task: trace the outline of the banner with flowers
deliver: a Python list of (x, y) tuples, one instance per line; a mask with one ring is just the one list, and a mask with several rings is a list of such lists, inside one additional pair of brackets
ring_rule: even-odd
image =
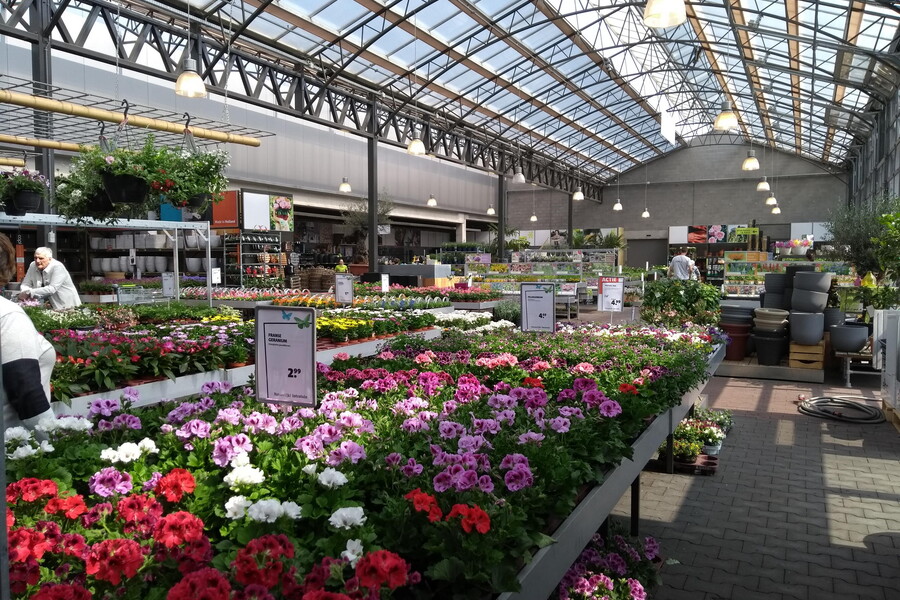
[(294, 230), (293, 207), (292, 197), (289, 195), (281, 195), (277, 196), (273, 195), (269, 197), (271, 230), (291, 232)]

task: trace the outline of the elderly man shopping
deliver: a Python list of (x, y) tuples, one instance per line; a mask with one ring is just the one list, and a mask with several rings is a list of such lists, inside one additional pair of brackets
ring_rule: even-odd
[(53, 309), (62, 309), (76, 307), (82, 304), (76, 288), (66, 268), (60, 261), (53, 259), (51, 249), (44, 247), (40, 247), (35, 250), (34, 260), (30, 265), (21, 284), (19, 299), (26, 299), (30, 297), (49, 300)]

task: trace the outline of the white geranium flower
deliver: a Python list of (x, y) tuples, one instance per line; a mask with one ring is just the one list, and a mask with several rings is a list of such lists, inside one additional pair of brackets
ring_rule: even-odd
[(119, 458), (117, 449), (112, 448), (107, 448), (102, 450), (100, 456), (101, 460), (113, 463), (118, 462)]
[(334, 527), (338, 529), (345, 529), (349, 530), (353, 527), (361, 526), (366, 522), (367, 518), (364, 514), (362, 507), (347, 507), (336, 510), (329, 518), (329, 523)]
[(55, 451), (55, 447), (49, 442), (45, 440), (43, 440), (40, 444), (40, 449), (45, 453), (51, 453)]
[(138, 444), (138, 446), (143, 453), (150, 454), (158, 454), (159, 452), (157, 445), (156, 446), (155, 441), (149, 438), (143, 438)]
[(12, 454), (8, 455), (10, 460), (17, 460), (33, 456), (33, 455), (37, 454), (37, 450), (27, 443), (18, 447)]
[(245, 467), (251, 465), (248, 452), (240, 452), (231, 460), (230, 465), (232, 468)]
[(241, 466), (233, 469), (229, 474), (224, 477), (224, 482), (232, 489), (236, 489), (241, 486), (261, 484), (265, 479), (263, 472), (258, 468), (251, 466)]
[(140, 448), (137, 444), (130, 442), (126, 442), (119, 446), (118, 451), (118, 461), (125, 463), (130, 463), (141, 458), (142, 452)]
[(16, 427), (11, 427), (6, 429), (5, 436), (6, 443), (16, 442), (15, 443), (27, 441), (31, 439), (31, 433), (28, 429), (18, 426)]
[(237, 495), (230, 498), (225, 504), (226, 514), (227, 517), (233, 520), (237, 520), (242, 518), (246, 515), (247, 509), (253, 504), (247, 498), (241, 495)]
[(270, 499), (265, 499), (257, 502), (250, 506), (247, 512), (248, 516), (254, 521), (271, 523), (275, 522), (278, 518), (284, 515), (284, 510), (281, 504), (278, 500)]
[(317, 471), (317, 465), (314, 463), (312, 463), (307, 465), (302, 468), (302, 472), (308, 475), (316, 475)]
[(344, 474), (330, 467), (323, 470), (318, 476), (317, 481), (323, 486), (331, 489), (343, 486), (348, 483), (348, 479)]
[(347, 540), (346, 548), (347, 549), (341, 552), (341, 557), (347, 559), (349, 562), (351, 567), (355, 567), (358, 560), (363, 554), (363, 546), (360, 539)]
[(35, 427), (36, 430), (47, 433), (58, 431), (86, 432), (93, 428), (93, 423), (86, 419), (78, 417), (64, 415), (57, 417), (47, 416), (42, 418)]
[(285, 501), (287, 502), (282, 502), (281, 506), (284, 512), (285, 516), (293, 520), (301, 519), (302, 514), (302, 510), (300, 506), (294, 502), (290, 501)]

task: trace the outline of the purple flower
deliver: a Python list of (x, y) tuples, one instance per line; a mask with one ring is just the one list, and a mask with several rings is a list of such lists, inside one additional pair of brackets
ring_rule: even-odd
[(552, 429), (558, 433), (566, 433), (569, 431), (571, 422), (569, 418), (563, 417), (555, 417), (547, 421), (551, 429)]
[(493, 492), (494, 488), (494, 484), (490, 476), (486, 474), (479, 477), (478, 482), (479, 489), (483, 492), (489, 494)]
[(211, 429), (210, 423), (199, 419), (193, 419), (185, 424), (175, 432), (176, 436), (182, 440), (189, 440), (193, 438), (197, 438), (204, 439), (209, 437)]
[(487, 443), (483, 436), (479, 435), (464, 435), (459, 438), (458, 445), (459, 450), (473, 452), (478, 450)]
[(574, 390), (582, 392), (596, 390), (597, 388), (597, 383), (595, 380), (587, 378), (576, 378), (573, 382), (572, 386)]
[(433, 486), (436, 492), (440, 493), (447, 491), (451, 487), (452, 483), (452, 477), (447, 471), (443, 471), (437, 474), (433, 479)]
[(502, 460), (500, 466), (501, 469), (510, 469), (520, 465), (529, 466), (529, 461), (524, 455), (517, 453), (507, 454)]
[(495, 434), (499, 433), (501, 426), (497, 420), (493, 419), (473, 419), (473, 430), (475, 433), (482, 434), (488, 433)]
[(604, 393), (598, 390), (590, 390), (583, 393), (582, 400), (583, 402), (592, 408), (600, 406), (601, 403), (609, 399)]
[(423, 466), (415, 461), (413, 458), (409, 458), (406, 465), (400, 468), (402, 474), (407, 477), (410, 478), (414, 476), (419, 475), (423, 472)]
[(332, 451), (326, 461), (331, 466), (336, 466), (349, 459), (352, 464), (356, 464), (361, 460), (366, 458), (366, 454), (364, 448), (356, 442), (350, 441), (343, 441), (338, 448)]
[(648, 560), (654, 560), (659, 554), (659, 542), (654, 538), (649, 536), (644, 539), (643, 550), (645, 555)]
[(338, 441), (342, 438), (342, 433), (339, 428), (331, 424), (325, 424), (319, 425), (312, 434), (320, 438), (322, 444), (329, 444)]
[(231, 383), (224, 381), (207, 381), (201, 387), (201, 392), (204, 394), (210, 394), (218, 392), (225, 393), (229, 392), (233, 386)]
[(573, 400), (576, 398), (576, 393), (574, 389), (568, 388), (560, 391), (557, 397), (557, 402), (563, 402)]
[(221, 467), (227, 466), (239, 453), (250, 453), (253, 449), (253, 445), (249, 437), (242, 433), (241, 434), (225, 436), (214, 441), (213, 456), (213, 460), (215, 464)]
[(430, 428), (427, 422), (418, 417), (412, 417), (407, 419), (402, 423), (401, 428), (405, 431), (410, 433), (429, 430)]
[(600, 406), (599, 410), (602, 416), (607, 417), (614, 417), (622, 413), (622, 409), (618, 402), (610, 399), (606, 399)]
[(130, 474), (121, 472), (113, 467), (105, 467), (90, 477), (89, 484), (89, 488), (91, 492), (101, 497), (107, 498), (117, 494), (126, 494), (130, 492), (133, 486)]
[(567, 417), (574, 417), (579, 419), (583, 419), (585, 418), (581, 409), (577, 407), (566, 406), (562, 406), (559, 410), (559, 415)]
[(507, 472), (504, 478), (505, 485), (510, 492), (515, 492), (533, 485), (533, 476), (528, 466), (518, 463), (515, 467)]
[(104, 419), (97, 422), (96, 427), (97, 431), (110, 431), (114, 429), (112, 422)]
[(363, 417), (357, 413), (346, 411), (341, 413), (338, 419), (338, 423), (343, 427), (349, 429), (361, 427), (364, 423)]
[(618, 553), (611, 553), (605, 556), (606, 566), (620, 576), (624, 576), (627, 571), (627, 565), (624, 559)]
[(147, 492), (153, 490), (156, 486), (158, 482), (162, 477), (162, 472), (154, 471), (150, 478), (144, 483), (142, 487), (142, 491)]
[(442, 421), (439, 425), (438, 429), (440, 434), (440, 437), (446, 439), (453, 439), (458, 437), (466, 432), (465, 427), (461, 424), (454, 421)]
[(498, 423), (506, 423), (509, 425), (513, 425), (515, 420), (515, 412), (512, 410), (507, 409), (500, 411), (495, 411), (494, 417)]
[(390, 454), (385, 457), (385, 461), (388, 466), (393, 467), (399, 465), (402, 460), (402, 456), (398, 453), (395, 452)]
[(316, 413), (312, 409), (305, 407), (298, 409), (297, 414), (300, 418), (307, 419), (311, 419), (315, 417)]
[(172, 425), (168, 424), (164, 424), (160, 426), (160, 432), (166, 434), (171, 433), (174, 431), (174, 427)]
[(91, 416), (103, 416), (108, 417), (121, 410), (121, 406), (119, 400), (115, 399), (109, 399), (101, 398), (91, 402), (89, 406), (89, 412)]
[(478, 482), (479, 478), (477, 472), (469, 469), (462, 472), (456, 479), (454, 486), (456, 491), (460, 492), (468, 490), (475, 486)]
[(112, 426), (117, 429), (142, 430), (142, 424), (140, 418), (134, 415), (128, 414), (120, 414), (113, 418)]
[(276, 430), (276, 434), (286, 434), (301, 428), (304, 424), (303, 420), (296, 416), (291, 415), (284, 418)]
[(442, 406), (442, 414), (447, 416), (451, 415), (456, 411), (458, 407), (458, 403), (453, 400), (449, 400), (444, 402)]
[(324, 445), (322, 439), (314, 435), (310, 435), (301, 438), (296, 441), (293, 449), (302, 451), (310, 460), (315, 460), (324, 454)]
[(105, 502), (103, 503), (99, 503), (95, 505), (86, 513), (81, 517), (81, 522), (84, 527), (91, 528), (104, 517), (112, 514), (113, 508), (111, 504)]
[(545, 436), (540, 433), (530, 431), (520, 435), (517, 442), (521, 445), (529, 443), (534, 443), (538, 444), (544, 440)]
[(132, 387), (126, 387), (122, 393), (123, 398), (127, 401), (132, 403), (136, 402), (139, 398), (139, 392), (136, 388)]
[(233, 425), (239, 425), (241, 418), (241, 413), (238, 409), (229, 407), (229, 408), (220, 409), (214, 421), (216, 424), (224, 422)]
[(645, 590), (643, 586), (638, 580), (632, 578), (628, 578), (627, 581), (632, 600), (646, 600), (646, 594)]
[(260, 413), (255, 411), (243, 419), (244, 426), (244, 430), (250, 433), (257, 433), (261, 431), (271, 434), (276, 432), (278, 425), (277, 419), (273, 416)]
[(502, 394), (495, 394), (488, 399), (488, 405), (493, 408), (498, 409), (507, 409), (514, 408), (518, 402), (511, 396)]

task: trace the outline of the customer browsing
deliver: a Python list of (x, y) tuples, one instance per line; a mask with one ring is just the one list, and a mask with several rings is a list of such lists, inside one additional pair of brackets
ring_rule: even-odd
[(53, 258), (51, 249), (44, 247), (40, 247), (35, 250), (34, 260), (30, 265), (21, 284), (19, 299), (36, 298), (49, 301), (53, 309), (62, 309), (76, 307), (82, 304), (76, 288), (65, 266), (59, 261)]
[(669, 277), (681, 280), (687, 280), (691, 278), (691, 261), (686, 255), (686, 249), (682, 247), (678, 249), (669, 266), (668, 273)]

